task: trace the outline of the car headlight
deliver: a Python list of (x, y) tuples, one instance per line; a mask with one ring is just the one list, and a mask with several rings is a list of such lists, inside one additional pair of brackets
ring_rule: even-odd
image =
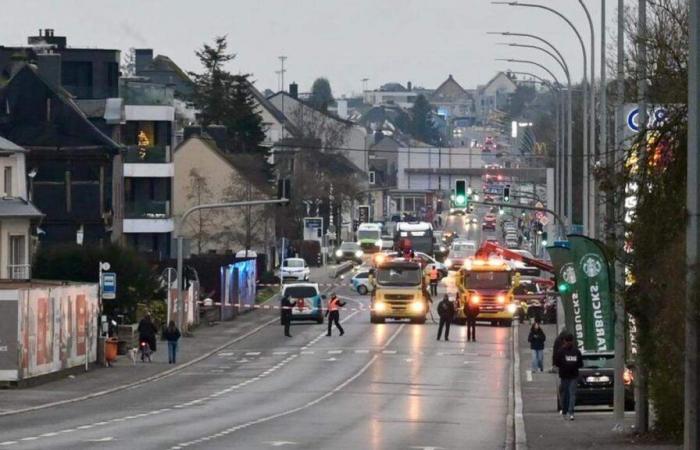
[(363, 252), (362, 250), (358, 250), (355, 252), (355, 256), (358, 258), (359, 258), (363, 256)]
[(469, 299), (469, 301), (473, 304), (478, 304), (481, 302), (481, 298), (479, 294), (472, 294)]
[(452, 266), (453, 263), (451, 259), (447, 258), (445, 261), (445, 265), (449, 267)]
[(421, 313), (424, 311), (424, 306), (423, 302), (417, 301), (413, 301), (415, 302), (411, 303), (410, 308), (412, 312)]
[(343, 256), (343, 252), (340, 250), (336, 250), (335, 254), (337, 257), (341, 257)]
[(504, 304), (506, 300), (506, 299), (505, 295), (501, 294), (500, 293), (497, 297), (497, 302), (501, 304)]
[(374, 310), (377, 312), (382, 312), (386, 310), (387, 308), (387, 307), (386, 303), (382, 302), (375, 302), (374, 305)]
[(513, 303), (512, 303), (507, 306), (507, 311), (510, 313), (515, 313), (517, 308), (517, 306)]

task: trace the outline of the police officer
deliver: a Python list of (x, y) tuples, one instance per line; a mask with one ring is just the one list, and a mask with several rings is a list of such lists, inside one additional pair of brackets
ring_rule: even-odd
[(464, 304), (464, 312), (467, 321), (468, 341), (476, 341), (475, 336), (476, 324), (476, 320), (480, 310), (478, 298), (473, 296)]
[(449, 341), (449, 337), (450, 325), (453, 319), (454, 313), (454, 307), (453, 303), (449, 299), (448, 294), (445, 294), (441, 302), (438, 304), (437, 311), (440, 319), (439, 324), (437, 339), (439, 341), (441, 337), (444, 326), (445, 332), (445, 341)]
[(326, 313), (328, 316), (328, 329), (327, 336), (331, 336), (332, 325), (334, 322), (340, 333), (340, 337), (344, 335), (344, 330), (339, 322), (339, 309), (347, 304), (340, 300), (335, 293), (331, 293), (331, 298), (328, 303), (328, 308)]
[(435, 265), (433, 265), (429, 272), (430, 292), (431, 296), (437, 296), (437, 290), (439, 278), (439, 273)]
[(288, 295), (285, 295), (281, 301), (281, 322), (284, 327), (284, 335), (287, 337), (292, 337), (290, 333), (290, 328), (292, 312), (292, 308), (294, 307), (294, 303), (290, 299)]

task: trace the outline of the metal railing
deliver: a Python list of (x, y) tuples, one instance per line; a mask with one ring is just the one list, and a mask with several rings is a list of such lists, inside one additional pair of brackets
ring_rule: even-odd
[(169, 145), (162, 145), (160, 146), (152, 146), (141, 148), (137, 146), (129, 146), (126, 151), (124, 161), (126, 163), (171, 163), (171, 154)]
[(31, 265), (27, 264), (14, 264), (8, 265), (8, 278), (14, 280), (26, 280), (31, 279)]
[(170, 201), (152, 201), (147, 201), (125, 202), (125, 218), (130, 219), (161, 219), (170, 218)]

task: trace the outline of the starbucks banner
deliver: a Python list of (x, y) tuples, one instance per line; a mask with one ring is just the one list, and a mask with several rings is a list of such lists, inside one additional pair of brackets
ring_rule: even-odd
[(584, 351), (595, 352), (608, 352), (614, 350), (614, 315), (613, 292), (611, 288), (612, 272), (602, 246), (598, 241), (579, 235), (569, 235), (568, 237), (577, 281), (575, 289), (580, 297), (580, 308), (583, 321), (583, 345), (579, 347)]
[(560, 292), (564, 312), (566, 329), (575, 336), (579, 348), (584, 348), (584, 335), (583, 320), (581, 312), (581, 298), (576, 287), (577, 283), (576, 271), (574, 266), (573, 255), (569, 248), (559, 247), (548, 247), (547, 250), (549, 254), (558, 283), (566, 283), (568, 288)]

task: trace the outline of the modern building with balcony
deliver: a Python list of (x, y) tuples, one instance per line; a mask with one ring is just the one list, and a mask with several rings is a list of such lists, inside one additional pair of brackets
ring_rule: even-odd
[(174, 86), (156, 83), (145, 77), (132, 77), (120, 79), (120, 96), (123, 100), (124, 108), (124, 120), (121, 131), (122, 141), (127, 148), (123, 158), (123, 188), (124, 202), (122, 238), (125, 243), (138, 251), (158, 260), (170, 257), (171, 233), (175, 230), (170, 206), (174, 172), (172, 157), (172, 149), (174, 138), (175, 106)]

